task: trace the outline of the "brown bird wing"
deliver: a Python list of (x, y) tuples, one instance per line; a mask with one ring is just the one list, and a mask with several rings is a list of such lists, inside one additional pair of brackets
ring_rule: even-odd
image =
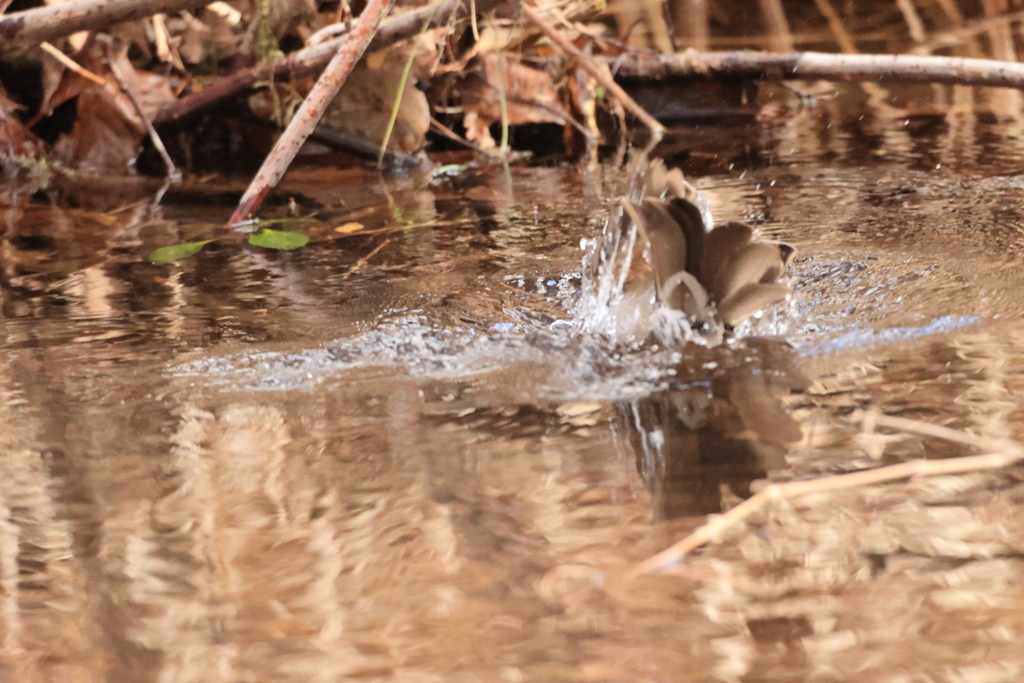
[(667, 280), (659, 290), (659, 297), (665, 305), (685, 313), (692, 320), (701, 320), (707, 318), (708, 296), (703, 287), (694, 276), (684, 270), (680, 270)]
[(646, 187), (648, 194), (658, 197), (666, 194), (669, 198), (678, 197), (692, 201), (696, 200), (697, 192), (695, 187), (686, 181), (681, 169), (675, 168), (669, 170), (661, 159), (651, 160), (648, 170)]
[(692, 202), (684, 198), (676, 198), (666, 203), (665, 208), (684, 235), (688, 249), (686, 255), (685, 270), (695, 277), (699, 277), (704, 247), (704, 241), (707, 231), (701, 212)]
[(710, 299), (717, 304), (717, 316), (727, 325), (734, 326), (753, 313), (782, 299), (790, 291), (788, 287), (774, 282), (782, 275), (795, 253), (795, 249), (787, 244), (752, 241), (753, 232), (751, 228), (741, 223), (732, 222), (715, 228), (706, 236), (704, 253), (701, 268), (701, 282), (707, 287)]
[(628, 202), (624, 204), (625, 210), (638, 227), (648, 244), (648, 249), (658, 297), (664, 304), (674, 309), (682, 311), (692, 318), (701, 319), (707, 308), (707, 292), (695, 277), (701, 261), (701, 247), (704, 236), (704, 223), (699, 211), (692, 203), (683, 199), (675, 199), (668, 203), (655, 199), (647, 199), (639, 207)]
[[(722, 303), (747, 283), (763, 282), (766, 274), (781, 273), (782, 263), (779, 248), (774, 244), (754, 242), (735, 250), (731, 259), (723, 263), (709, 289), (712, 299), (717, 303)], [(769, 281), (774, 281), (774, 277)]]
[(672, 216), (668, 212), (663, 202), (646, 200), (639, 207), (628, 202), (624, 203), (623, 207), (639, 229), (641, 234), (648, 243), (651, 266), (659, 293), (667, 280), (686, 266), (688, 245), (686, 236)]
[(729, 297), (718, 304), (717, 311), (718, 316), (726, 325), (735, 326), (754, 313), (784, 298), (790, 291), (789, 287), (780, 283), (763, 284), (759, 283), (748, 283), (741, 287)]
[(658, 192), (665, 192), (669, 200), (647, 198), (639, 206), (625, 201), (623, 207), (647, 243), (650, 265), (658, 298), (666, 305), (698, 320), (705, 317), (709, 300), (717, 305), (717, 315), (725, 324), (734, 326), (753, 313), (781, 299), (789, 292), (789, 287), (774, 282), (782, 274), (796, 250), (785, 244), (752, 242), (753, 230), (743, 223), (730, 222), (707, 232), (702, 214), (692, 200), (697, 193), (676, 168), (668, 172), (663, 165), (654, 165), (650, 175), (651, 185)]
[(732, 260), (736, 252), (750, 243), (753, 235), (752, 229), (747, 225), (736, 222), (730, 222), (716, 227), (706, 234), (703, 241), (703, 249), (701, 265), (698, 274), (698, 278), (703, 285), (710, 290), (722, 269), (723, 265)]

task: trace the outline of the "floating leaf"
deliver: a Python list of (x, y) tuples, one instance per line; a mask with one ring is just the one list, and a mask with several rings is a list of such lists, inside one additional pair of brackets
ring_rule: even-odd
[(214, 240), (204, 240), (190, 243), (172, 245), (159, 248), (150, 253), (148, 258), (154, 265), (162, 265), (189, 257), (197, 253), (207, 244)]
[(348, 222), (334, 228), (334, 232), (342, 234), (350, 234), (364, 230), (365, 226), (358, 222)]
[(253, 235), (249, 238), (249, 243), (255, 246), (279, 250), (293, 250), (305, 246), (309, 241), (309, 237), (303, 234), (289, 231), (280, 231), (269, 229), (265, 229), (261, 232)]

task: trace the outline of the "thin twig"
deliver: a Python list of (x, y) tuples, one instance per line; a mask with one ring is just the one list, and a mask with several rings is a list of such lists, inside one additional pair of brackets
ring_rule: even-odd
[(316, 126), (328, 105), (333, 99), (356, 63), (364, 53), (373, 36), (380, 19), (390, 6), (393, 0), (371, 0), (364, 9), (346, 40), (322, 74), (269, 154), (240, 201), (227, 226), (237, 225), (251, 218), (269, 192), (280, 180), (302, 145)]
[(760, 0), (761, 12), (768, 37), (769, 44), (773, 50), (782, 51), (792, 51), (794, 47), (794, 42), (781, 0)]
[(926, 39), (926, 35), (923, 22), (912, 1), (913, 0), (896, 0), (896, 4), (903, 15), (912, 39), (919, 44), (924, 43)]
[(844, 53), (853, 54), (858, 52), (855, 43), (850, 35), (846, 30), (844, 25), (838, 14), (827, 0), (814, 0), (815, 4), (822, 15), (827, 21), (832, 32), (840, 48)]
[(862, 416), (854, 416), (854, 420), (866, 421), (873, 420), (875, 426), (881, 426), (940, 439), (973, 447), (980, 450), (1001, 451), (1022, 448), (1011, 442), (976, 435), (963, 431), (910, 419), (878, 414), (866, 413)]
[(370, 259), (391, 242), (391, 237), (386, 238), (366, 255), (358, 260), (341, 278), (342, 281), (346, 280), (352, 275), (368, 263)]
[(67, 68), (71, 70), (75, 73), (97, 84), (105, 87), (109, 87), (108, 83), (105, 79), (80, 65), (51, 44), (45, 41), (40, 44), (40, 48), (45, 52), (54, 58)]
[[(417, 51), (415, 43), (411, 49), (399, 81), (397, 90), (397, 94), (393, 104), (388, 123), (386, 127), (385, 134), (380, 146), (380, 152), (377, 161), (378, 168), (383, 164), (384, 153), (388, 146), (400, 109), (404, 95), (409, 74), (414, 63)], [(424, 21), (420, 35), (423, 35), (427, 30), (433, 18), (433, 11), (430, 16)], [(435, 5), (434, 12), (437, 9)]]
[[(166, 106), (154, 117), (154, 124), (158, 126), (178, 121), (198, 114), (261, 83), (277, 80), (286, 80), (313, 74), (325, 65), (345, 42), (347, 35), (327, 41), (313, 47), (300, 50), (277, 62), (241, 70), (199, 91)], [(464, 0), (444, 0), (393, 18), (384, 23), (373, 38), (367, 50), (371, 52), (380, 50), (400, 41), (414, 36), (421, 32), (425, 20), (429, 18), (429, 28), (445, 26), (466, 10)], [(501, 0), (474, 0), (480, 12), (491, 10)]]
[(181, 182), (182, 174), (176, 167), (161, 139), (139, 101), (132, 90), (117, 64), (108, 45), (108, 55), (107, 63), (112, 75), (118, 83), (122, 92), (130, 101), (149, 136), (155, 148), (160, 155), (165, 164), (166, 174), (167, 179), (172, 182)]
[(436, 132), (476, 152), (491, 158), (497, 158), (493, 153), (459, 135), (432, 116), (430, 120), (431, 127)]
[(500, 55), (495, 64), (496, 77), (501, 119), (501, 141), (498, 156), (503, 159), (508, 153), (509, 129), (509, 120), (505, 84), (506, 68), (505, 70), (506, 62), (504, 56)]
[[(661, 0), (640, 0), (641, 11), (644, 16), (656, 49), (661, 52), (673, 52), (674, 50), (669, 34), (668, 26), (665, 20), (663, 6)], [(687, 0), (686, 5), (690, 6), (698, 4)], [(703, 6), (704, 0), (697, 0)], [(687, 15), (687, 19), (692, 18)]]
[(406, 172), (427, 168), (430, 164), (429, 159), (395, 149), (384, 149), (364, 138), (343, 133), (319, 123), (311, 134), (309, 139), (320, 143), (333, 149), (340, 150), (393, 171)]
[[(134, 120), (132, 116), (132, 110), (124, 102), (123, 98), (118, 97), (119, 91), (115, 85), (103, 77), (83, 67), (49, 43), (45, 42), (39, 46), (42, 50), (60, 62), (67, 68), (84, 78), (102, 87), (112, 104), (123, 117), (134, 125)], [(44, 110), (40, 110), (27, 126), (31, 128), (47, 114)]]
[(984, 59), (898, 55), (845, 55), (808, 52), (798, 53), (775, 53), (740, 51), (684, 53), (654, 57), (637, 54), (608, 59), (619, 64), (618, 76), (645, 79), (659, 79), (671, 76), (714, 79), (726, 76), (765, 80), (793, 80), (872, 81), (951, 84), (1024, 89), (1024, 64)]
[(977, 36), (1000, 26), (1008, 26), (1012, 23), (1024, 20), (1024, 10), (989, 18), (976, 20), (967, 25), (963, 25), (962, 18), (955, 29), (934, 34), (927, 42), (912, 49), (909, 54), (926, 54), (940, 48), (961, 44)]
[(936, 460), (917, 460), (879, 468), (830, 477), (771, 485), (723, 514), (715, 517), (691, 534), (665, 550), (631, 567), (627, 574), (628, 579), (664, 569), (677, 563), (690, 552), (718, 537), (720, 533), (774, 502), (810, 494), (894, 481), (907, 478), (999, 469), (1024, 459), (1024, 446), (1013, 442), (988, 439), (943, 427), (907, 419), (876, 415), (863, 415), (856, 419), (874, 420), (875, 424), (993, 450), (986, 454)]
[(664, 137), (665, 128), (645, 110), (616, 83), (607, 69), (582, 52), (532, 8), (524, 4), (521, 8), (523, 15), (534, 24), (554, 43), (564, 52), (574, 57), (582, 68), (596, 80), (631, 113), (649, 129), (652, 137), (651, 147)]

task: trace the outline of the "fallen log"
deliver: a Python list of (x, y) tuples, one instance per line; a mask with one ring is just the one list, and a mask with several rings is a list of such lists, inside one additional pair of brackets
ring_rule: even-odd
[(1018, 63), (984, 59), (907, 55), (830, 54), (809, 52), (798, 53), (732, 52), (688, 52), (666, 55), (632, 54), (607, 59), (612, 70), (618, 78), (657, 79), (672, 77), (701, 78), (707, 79), (738, 78), (757, 80), (821, 80), (858, 82), (869, 81), (900, 83), (932, 83), (1024, 89), (1024, 63)]

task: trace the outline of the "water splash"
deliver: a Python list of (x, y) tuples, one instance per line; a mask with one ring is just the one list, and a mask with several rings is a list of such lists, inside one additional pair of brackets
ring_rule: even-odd
[[(629, 280), (637, 271), (637, 259), (649, 259), (645, 249), (637, 248), (641, 239), (637, 226), (630, 220), (619, 202), (613, 206), (600, 234), (596, 237), (580, 240), (583, 254), (581, 294), (569, 309), (576, 323), (575, 334), (595, 336), (606, 339), (617, 345), (633, 348), (640, 346), (652, 335), (661, 344), (675, 348), (690, 342), (712, 347), (723, 342), (726, 336), (723, 325), (702, 323), (698, 329), (684, 313), (661, 305), (656, 299), (652, 288), (644, 287), (631, 291)], [(788, 315), (780, 315), (776, 306), (769, 312), (760, 312), (738, 327), (728, 336), (737, 338), (753, 334), (776, 336), (788, 330)], [(640, 202), (647, 192), (647, 160), (641, 157), (631, 162), (627, 170), (629, 185), (623, 201)], [(706, 225), (714, 225), (709, 198), (702, 192), (698, 192), (695, 202)]]

